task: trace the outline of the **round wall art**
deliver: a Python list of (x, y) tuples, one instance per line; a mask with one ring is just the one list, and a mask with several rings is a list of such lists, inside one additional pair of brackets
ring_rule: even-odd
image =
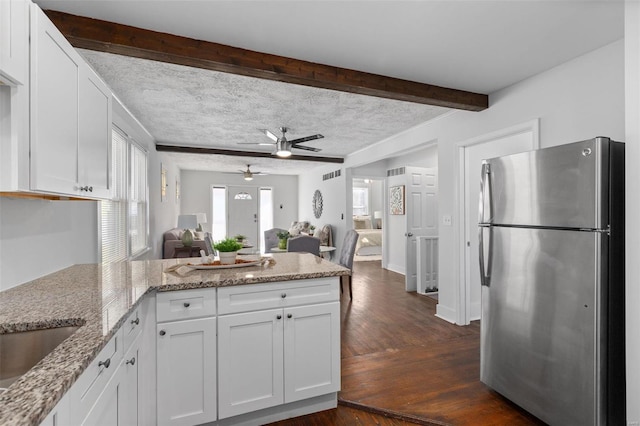
[(312, 205), (315, 218), (320, 218), (322, 214), (323, 206), (323, 200), (321, 192), (318, 190), (316, 190), (313, 196)]

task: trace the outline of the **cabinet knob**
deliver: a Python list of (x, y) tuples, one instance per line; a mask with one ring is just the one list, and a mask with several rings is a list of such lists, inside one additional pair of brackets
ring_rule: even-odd
[(278, 319), (278, 320), (282, 318), (282, 315), (278, 314), (276, 318)]
[(287, 313), (287, 318), (292, 318), (292, 314), (290, 312), (288, 315)]
[(186, 309), (187, 308), (190, 306), (190, 303), (188, 302), (184, 302), (183, 305)]
[(131, 324), (139, 325), (139, 321), (140, 322), (139, 318), (134, 319), (136, 320), (131, 320)]
[(135, 357), (130, 358), (132, 359), (126, 361), (126, 364), (135, 365), (136, 360)]
[(93, 188), (92, 186), (89, 186), (88, 189), (89, 192), (92, 192)]
[(167, 333), (166, 332), (165, 330), (160, 330), (159, 334), (161, 335), (159, 336), (163, 336)]
[(102, 366), (106, 367), (104, 368), (109, 368), (110, 364), (110, 358), (109, 358), (104, 361), (100, 361), (98, 364), (99, 367)]
[(286, 298), (286, 293), (282, 293), (281, 296), (281, 298), (284, 298), (282, 299)]

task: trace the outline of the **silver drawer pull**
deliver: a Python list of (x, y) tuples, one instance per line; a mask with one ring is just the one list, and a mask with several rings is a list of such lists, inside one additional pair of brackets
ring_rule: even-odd
[(190, 303), (188, 302), (184, 302), (183, 305), (186, 309), (187, 308), (190, 306)]
[(286, 293), (282, 293), (281, 296), (281, 298), (284, 298), (282, 299), (286, 298)]
[(160, 330), (159, 334), (161, 335), (159, 336), (163, 336), (167, 333), (166, 332), (165, 330)]
[(109, 368), (110, 364), (110, 358), (109, 358), (104, 361), (100, 361), (98, 364), (99, 367), (104, 366), (105, 368)]
[(138, 325), (139, 325), (140, 322), (139, 318), (134, 319), (136, 320), (131, 320), (131, 324)]
[(126, 361), (126, 364), (135, 365), (136, 360), (135, 357), (130, 358), (132, 359)]

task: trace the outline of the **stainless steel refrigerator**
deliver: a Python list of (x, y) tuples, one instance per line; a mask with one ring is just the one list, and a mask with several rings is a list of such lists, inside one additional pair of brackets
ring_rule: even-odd
[(555, 425), (625, 425), (624, 288), (624, 144), (602, 137), (589, 140), (482, 161), (479, 224), (482, 297), (481, 340), (481, 381), (548, 424)]

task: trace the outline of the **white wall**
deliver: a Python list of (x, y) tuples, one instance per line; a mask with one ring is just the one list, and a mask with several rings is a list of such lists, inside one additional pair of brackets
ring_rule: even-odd
[(345, 166), (358, 166), (385, 158), (396, 156), (399, 152), (438, 140), (439, 198), (439, 216), (449, 215), (453, 216), (453, 226), (441, 226), (439, 230), (440, 242), (439, 268), (440, 272), (438, 314), (453, 322), (458, 320), (459, 245), (458, 228), (458, 183), (457, 144), (470, 139), (540, 117), (540, 138), (542, 147), (557, 145), (599, 136), (608, 136), (618, 140), (624, 140), (624, 62), (623, 41), (620, 40), (581, 57), (490, 95), (490, 109), (477, 113), (462, 111), (452, 112), (432, 121), (408, 130), (347, 158)]
[(640, 256), (640, 225), (637, 219), (640, 215), (640, 169), (638, 165), (640, 161), (640, 5), (635, 2), (627, 2), (625, 6), (625, 88), (626, 98), (625, 102), (626, 124), (625, 148), (626, 152), (626, 294), (626, 363), (627, 373), (626, 377), (627, 393), (627, 422), (640, 422), (640, 405), (636, 402), (640, 401), (640, 369), (637, 362), (640, 358), (640, 313), (637, 308), (640, 304), (640, 287), (637, 280), (640, 275), (640, 264), (637, 260)]
[[(351, 175), (346, 176), (345, 170), (339, 165), (332, 164), (324, 166), (319, 166), (299, 176), (299, 218), (303, 221), (308, 221), (319, 228), (325, 224), (331, 224), (334, 244), (337, 248), (336, 254), (340, 252), (346, 231), (346, 218), (352, 215), (351, 205), (346, 205), (347, 193), (352, 191)], [(312, 206), (312, 201), (315, 190), (320, 190), (323, 198), (323, 211), (320, 218), (315, 218)], [(324, 181), (322, 179), (323, 174), (329, 173), (341, 169), (341, 176)], [(332, 260), (338, 259), (338, 255), (333, 255)]]
[[(203, 231), (211, 231), (211, 198), (210, 189), (212, 184), (223, 185), (232, 185), (260, 187), (271, 187), (273, 191), (274, 217), (274, 227), (288, 229), (293, 221), (298, 220), (298, 176), (276, 175), (257, 176), (250, 182), (245, 181), (242, 175), (213, 172), (182, 170), (181, 175), (181, 201), (180, 212), (186, 214), (202, 212), (207, 214), (208, 223), (203, 225)], [(173, 222), (173, 228), (177, 223), (177, 214)]]
[(0, 197), (0, 290), (5, 290), (75, 264), (84, 263), (94, 263), (98, 260), (97, 246), (97, 201), (55, 201), (19, 199)]

